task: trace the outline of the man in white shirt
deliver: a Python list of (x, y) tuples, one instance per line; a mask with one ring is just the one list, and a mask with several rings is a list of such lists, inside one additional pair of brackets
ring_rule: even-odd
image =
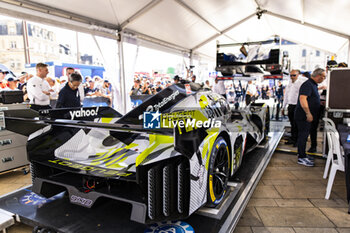
[(28, 98), (30, 99), (31, 109), (38, 111), (42, 109), (51, 109), (50, 104), (50, 93), (53, 92), (53, 91), (48, 83), (45, 79), (48, 73), (49, 73), (48, 69), (47, 64), (42, 63), (38, 63), (36, 66), (36, 70), (37, 74), (32, 78), (28, 80), (27, 86)]
[(253, 103), (257, 94), (256, 84), (255, 86), (251, 80), (247, 82), (249, 83), (248, 84), (246, 94), (245, 101), (246, 99), (246, 103), (247, 107), (252, 101)]
[(46, 78), (46, 80), (49, 84), (51, 89), (54, 91), (50, 93), (50, 100), (57, 100), (59, 91), (60, 90), (59, 88), (59, 84), (57, 84), (55, 78), (51, 78), (50, 77)]
[(212, 90), (213, 92), (221, 95), (225, 97), (226, 99), (226, 89), (224, 83), (224, 81), (219, 81), (216, 77), (215, 82), (215, 84)]
[(288, 105), (288, 116), (291, 126), (291, 138), (285, 143), (288, 144), (293, 144), (293, 146), (296, 146), (298, 131), (296, 123), (294, 119), (294, 114), (295, 110), (298, 100), (300, 86), (307, 80), (303, 77), (299, 77), (300, 73), (300, 71), (296, 69), (293, 69), (290, 73), (291, 82), (289, 83), (285, 89), (283, 104), (282, 111), (283, 116), (284, 114), (284, 110), (287, 105)]

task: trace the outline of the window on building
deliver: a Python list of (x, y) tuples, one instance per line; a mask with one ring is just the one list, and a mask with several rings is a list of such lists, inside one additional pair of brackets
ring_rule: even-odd
[(23, 33), (23, 27), (22, 22), (16, 22), (16, 35), (22, 35)]
[(302, 52), (302, 57), (306, 57), (306, 49), (303, 49)]
[(316, 50), (316, 56), (319, 57), (320, 55), (320, 51), (318, 50)]
[(10, 48), (15, 49), (13, 48), (17, 48), (17, 46), (16, 41), (11, 41), (10, 44)]
[(7, 35), (8, 33), (8, 28), (6, 24), (0, 24), (0, 35)]
[(48, 39), (51, 41), (53, 41), (53, 32), (49, 31), (48, 34)]
[(32, 36), (33, 34), (33, 25), (29, 24), (27, 25), (28, 31), (28, 36)]

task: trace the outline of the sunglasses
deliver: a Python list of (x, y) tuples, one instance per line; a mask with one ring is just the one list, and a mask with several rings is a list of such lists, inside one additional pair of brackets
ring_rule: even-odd
[(292, 77), (296, 77), (298, 75), (294, 74), (289, 75)]

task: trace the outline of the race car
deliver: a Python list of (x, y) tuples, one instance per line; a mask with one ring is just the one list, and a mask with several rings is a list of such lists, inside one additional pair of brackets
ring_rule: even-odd
[(222, 203), (228, 188), (227, 183), (229, 178), (234, 175), (241, 163), (244, 154), (252, 150), (267, 137), (269, 126), (269, 109), (260, 103), (242, 110), (232, 110), (223, 96), (202, 88), (196, 83), (181, 83), (172, 85), (146, 100), (141, 104), (123, 116), (110, 107), (98, 107), (44, 110), (38, 113), (32, 110), (5, 111), (6, 129), (29, 136), (27, 148), (31, 169), (34, 192), (49, 198), (65, 191), (71, 203), (90, 208), (107, 199), (130, 203), (132, 207), (130, 220), (146, 224), (159, 221), (183, 219), (189, 216), (204, 205), (214, 207)]

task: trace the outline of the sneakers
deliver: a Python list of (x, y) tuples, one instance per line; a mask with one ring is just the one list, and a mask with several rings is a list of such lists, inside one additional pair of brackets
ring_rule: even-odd
[(309, 167), (313, 167), (314, 165), (314, 161), (313, 161), (308, 158), (298, 158), (298, 164), (303, 165)]

